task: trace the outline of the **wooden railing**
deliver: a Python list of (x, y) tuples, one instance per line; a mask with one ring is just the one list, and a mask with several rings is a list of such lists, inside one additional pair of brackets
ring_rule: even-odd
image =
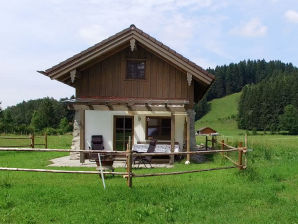
[[(5, 148), (19, 148), (28, 147), (35, 148), (35, 146), (44, 146), (45, 149), (49, 148), (48, 147), (48, 137), (46, 133), (45, 132), (44, 136), (36, 136), (33, 134), (27, 137), (18, 137), (4, 136), (0, 136), (0, 139), (11, 140), (29, 140), (30, 142), (30, 144), (26, 145), (5, 145), (7, 146), (0, 145), (0, 147)], [(36, 143), (36, 139), (40, 139), (41, 138), (45, 141), (42, 143)]]
[[(220, 150), (198, 151), (182, 152), (160, 153), (136, 153), (132, 151), (131, 141), (128, 142), (126, 151), (113, 151), (91, 150), (73, 150), (55, 149), (29, 148), (12, 148), (4, 147), (0, 148), (0, 151), (17, 151), (21, 152), (25, 151), (32, 152), (69, 152), (92, 153), (98, 153), (101, 155), (107, 155), (118, 156), (116, 155), (126, 156), (126, 172), (110, 172), (104, 171), (103, 174), (120, 175), (127, 179), (127, 183), (128, 187), (132, 187), (133, 178), (146, 177), (160, 176), (171, 175), (177, 175), (191, 173), (211, 171), (229, 169), (233, 168), (237, 168), (241, 170), (246, 168), (246, 164), (243, 164), (243, 155), (247, 153), (246, 147), (242, 147), (242, 143), (239, 144), (238, 147), (234, 147), (227, 144), (226, 145), (223, 139), (222, 141), (218, 142), (220, 146)], [(132, 171), (133, 156), (143, 157), (148, 156), (163, 156), (186, 155), (188, 156), (193, 155), (215, 154), (220, 153), (223, 157), (229, 160), (233, 165), (233, 166), (220, 167), (205, 169), (188, 170), (184, 171), (167, 172), (159, 173), (137, 174)], [(100, 171), (84, 171), (60, 170), (38, 169), (16, 168), (0, 167), (0, 170), (5, 171), (14, 171), (37, 172), (60, 173), (94, 174), (100, 174)], [(226, 154), (232, 152), (238, 152), (238, 161), (233, 160)]]

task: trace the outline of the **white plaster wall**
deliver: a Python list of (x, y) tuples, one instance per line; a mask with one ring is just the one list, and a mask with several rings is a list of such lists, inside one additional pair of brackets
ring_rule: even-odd
[(103, 135), (104, 142), (104, 146), (106, 150), (111, 150), (113, 146), (113, 129), (112, 131), (113, 125), (113, 118), (112, 114), (108, 111), (107, 111), (86, 110), (85, 113), (85, 146), (87, 149), (90, 143), (91, 145), (91, 136), (94, 135)]
[[(125, 115), (134, 116), (134, 143), (137, 143), (139, 141), (145, 141), (146, 116), (170, 116), (170, 112), (157, 112), (159, 111), (151, 112), (138, 112), (116, 111), (104, 111), (90, 110), (86, 110), (85, 117), (85, 146), (88, 150), (88, 143), (90, 144), (92, 135), (103, 135), (104, 141), (104, 146), (106, 150), (113, 150), (113, 119), (114, 115)], [(177, 114), (175, 118), (175, 141), (179, 142), (180, 148), (181, 150), (183, 146), (183, 137), (185, 114)]]

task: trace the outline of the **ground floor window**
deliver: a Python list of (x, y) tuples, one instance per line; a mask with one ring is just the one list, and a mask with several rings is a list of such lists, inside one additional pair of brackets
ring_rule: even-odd
[(128, 141), (130, 135), (132, 140), (133, 140), (133, 117), (131, 116), (114, 116), (114, 150), (121, 151), (125, 151)]
[(147, 116), (146, 119), (146, 139), (148, 139), (151, 137), (152, 137), (158, 140), (170, 140), (171, 138), (171, 118), (169, 117), (161, 117)]

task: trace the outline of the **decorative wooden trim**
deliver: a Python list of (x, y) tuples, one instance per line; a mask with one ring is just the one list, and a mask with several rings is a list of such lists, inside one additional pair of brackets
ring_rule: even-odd
[(147, 102), (146, 104), (145, 102), (145, 106), (148, 111), (152, 111), (152, 109)]
[(130, 38), (130, 48), (132, 52), (136, 49), (136, 41), (133, 37), (131, 40)]
[(88, 105), (89, 110), (94, 110), (94, 106), (92, 105)]
[(179, 99), (175, 98), (171, 99), (163, 99), (159, 98), (155, 99), (149, 98), (139, 98), (135, 97), (129, 98), (122, 98), (98, 97), (91, 98), (89, 97), (83, 97), (79, 98), (63, 101), (70, 104), (89, 104), (87, 103), (96, 104), (103, 104), (107, 103), (112, 104), (123, 104), (130, 103), (135, 105), (138, 104), (166, 104), (170, 107), (171, 106), (189, 104), (190, 102), (189, 100), (183, 99)]
[(105, 103), (105, 105), (109, 110), (113, 111), (114, 109), (111, 104), (107, 103)]
[(171, 112), (171, 108), (169, 107), (167, 103), (165, 103), (165, 107), (166, 111), (167, 111)]
[(75, 79), (77, 75), (77, 70), (75, 69), (71, 71), (70, 72), (70, 78), (72, 83), (76, 82), (75, 81)]
[(129, 111), (133, 111), (132, 105), (128, 103), (127, 102), (126, 106), (128, 110)]
[(187, 78), (188, 86), (191, 86), (192, 80), (192, 76), (188, 71), (187, 74)]

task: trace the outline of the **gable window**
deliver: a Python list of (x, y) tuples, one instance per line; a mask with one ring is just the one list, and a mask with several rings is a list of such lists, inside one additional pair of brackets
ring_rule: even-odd
[(148, 116), (146, 119), (147, 126), (146, 127), (146, 139), (150, 138), (148, 137), (153, 137), (154, 139), (161, 140), (170, 140), (171, 138), (171, 118), (169, 117), (155, 117)]
[(127, 70), (126, 79), (145, 79), (145, 60), (128, 60), (127, 63)]

